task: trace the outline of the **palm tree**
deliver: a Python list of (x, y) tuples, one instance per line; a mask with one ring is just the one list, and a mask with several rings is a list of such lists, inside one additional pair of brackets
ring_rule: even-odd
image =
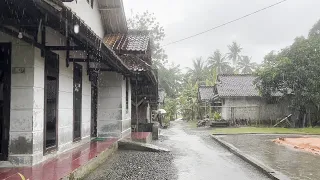
[(252, 74), (255, 69), (257, 68), (257, 64), (253, 62), (251, 62), (251, 56), (250, 58), (247, 56), (242, 56), (241, 60), (238, 62), (237, 69), (241, 71), (242, 74)]
[(202, 57), (200, 57), (193, 60), (193, 67), (191, 68), (187, 68), (188, 70), (188, 75), (190, 75), (192, 80), (198, 83), (205, 80), (206, 68), (205, 63), (202, 59)]
[(229, 62), (227, 62), (225, 56), (224, 58), (219, 50), (216, 50), (213, 55), (208, 58), (208, 63), (210, 68), (212, 69), (216, 69), (217, 74), (226, 73), (230, 73), (231, 67), (229, 64)]
[(168, 68), (160, 64), (158, 67), (159, 67), (158, 71), (159, 85), (160, 87), (165, 89), (166, 92), (169, 97), (176, 97), (174, 96), (178, 93), (181, 83), (181, 75), (180, 66), (172, 63), (170, 67), (168, 67)]
[(229, 53), (227, 53), (227, 55), (228, 59), (232, 60), (233, 64), (236, 65), (239, 60), (240, 62), (241, 57), (240, 54), (242, 50), (242, 47), (241, 49), (240, 45), (235, 42), (233, 42), (232, 45), (228, 45)]

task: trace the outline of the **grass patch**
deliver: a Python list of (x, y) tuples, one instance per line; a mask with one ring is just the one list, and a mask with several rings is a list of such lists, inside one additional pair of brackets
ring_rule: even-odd
[(276, 128), (258, 127), (241, 127), (237, 128), (216, 128), (211, 132), (214, 134), (244, 134), (248, 133), (267, 134), (274, 134), (278, 133), (287, 134), (320, 134), (320, 129), (319, 127), (315, 128)]
[(197, 122), (199, 122), (195, 120), (193, 121), (189, 120), (191, 121), (188, 121), (189, 126), (193, 128), (197, 128)]

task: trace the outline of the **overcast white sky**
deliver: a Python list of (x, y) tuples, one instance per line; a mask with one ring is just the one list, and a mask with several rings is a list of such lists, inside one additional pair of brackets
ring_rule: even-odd
[[(320, 0), (289, 0), (282, 4), (239, 21), (210, 32), (179, 43), (170, 45), (165, 47), (166, 52), (169, 56), (169, 60), (184, 67), (191, 66), (193, 59), (201, 56), (205, 59), (213, 53), (215, 49), (220, 49), (223, 53), (227, 53), (227, 46), (233, 41), (238, 42), (244, 50), (241, 54), (251, 56), (253, 61), (257, 62), (261, 62), (266, 54), (272, 50), (279, 50), (291, 44), (295, 37), (308, 34), (309, 29), (320, 19)], [(216, 26), (280, 1), (281, 0), (124, 0), (124, 4), (127, 18), (131, 16), (131, 9), (135, 12), (143, 12), (147, 10), (154, 13), (156, 17), (165, 30), (166, 37), (163, 43), (164, 44), (189, 36)]]

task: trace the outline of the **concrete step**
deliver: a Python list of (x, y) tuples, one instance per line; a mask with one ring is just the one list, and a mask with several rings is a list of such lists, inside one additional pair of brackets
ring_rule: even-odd
[(145, 151), (150, 152), (170, 152), (170, 150), (151, 144), (144, 143), (138, 142), (127, 140), (122, 140), (118, 141), (118, 149), (129, 150)]

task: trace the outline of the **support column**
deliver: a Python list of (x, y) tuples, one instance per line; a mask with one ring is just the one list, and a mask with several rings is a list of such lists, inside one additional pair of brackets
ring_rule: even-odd
[(36, 164), (42, 160), (43, 156), (43, 133), (44, 101), (44, 61), (41, 57), (41, 50), (18, 40), (20, 42), (14, 41), (12, 43), (12, 68), (18, 67), (24, 69), (24, 71), (17, 72), (13, 71), (11, 79), (11, 104), (10, 131), (8, 160), (17, 166), (24, 165), (28, 166)]
[(123, 107), (126, 104), (123, 104), (123, 79), (122, 75), (114, 72), (101, 72), (99, 76), (98, 99), (98, 108), (97, 129), (98, 137), (115, 138), (121, 138), (122, 136)]

